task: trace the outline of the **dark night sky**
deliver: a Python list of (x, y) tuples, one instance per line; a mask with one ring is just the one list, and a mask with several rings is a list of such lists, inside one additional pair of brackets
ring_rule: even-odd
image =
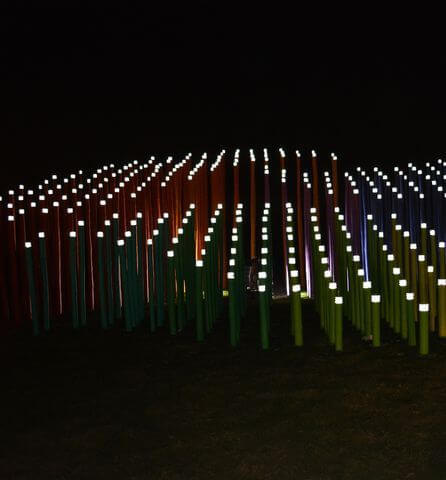
[(2, 89), (0, 150), (1, 158), (14, 161), (7, 177), (0, 179), (2, 187), (41, 178), (52, 171), (69, 172), (77, 165), (95, 167), (104, 163), (141, 157), (144, 152), (165, 153), (237, 147), (244, 148), (270, 146), (335, 151), (348, 163), (381, 162), (404, 162), (442, 154), (444, 145), (445, 76), (441, 32), (425, 35), (420, 22), (413, 24), (400, 17), (396, 25), (392, 20), (366, 23), (368, 12), (356, 12), (355, 21), (336, 22), (326, 11), (324, 18), (268, 10), (251, 12), (228, 11), (201, 3), (196, 9), (167, 7), (144, 11), (91, 10), (81, 11), (75, 9), (3, 10), (0, 19), (0, 70)]

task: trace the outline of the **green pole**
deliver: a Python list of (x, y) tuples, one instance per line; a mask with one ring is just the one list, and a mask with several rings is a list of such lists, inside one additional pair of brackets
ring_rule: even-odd
[(372, 343), (373, 347), (377, 347), (381, 346), (380, 335), (381, 330), (380, 327), (380, 307), (381, 297), (377, 294), (373, 294), (371, 297), (372, 322)]
[(145, 316), (146, 296), (144, 286), (144, 264), (143, 259), (144, 245), (143, 222), (143, 216), (141, 212), (137, 212), (137, 220), (136, 218), (137, 226), (136, 232), (137, 248), (137, 269), (138, 297), (138, 303), (139, 307), (140, 323), (145, 323)]
[(301, 295), (301, 285), (296, 283), (291, 286), (291, 302), (292, 320), (294, 327), (293, 329), (294, 333), (294, 342), (295, 346), (303, 346), (303, 337), (302, 318)]
[(105, 293), (104, 265), (104, 255), (103, 253), (104, 233), (100, 231), (97, 234), (97, 244), (98, 248), (97, 252), (98, 258), (98, 270), (99, 290), (100, 312), (100, 319), (101, 325), (103, 329), (107, 329), (107, 315)]
[(196, 298), (195, 302), (196, 308), (195, 316), (196, 328), (196, 335), (197, 341), (202, 342), (204, 339), (204, 331), (203, 308), (202, 280), (203, 260), (196, 260), (195, 277), (195, 288)]
[(415, 309), (413, 307), (414, 300), (415, 296), (413, 292), (407, 292), (406, 295), (407, 308), (408, 328), (408, 346), (416, 346), (416, 337), (415, 318), (414, 313)]
[(395, 300), (395, 286), (393, 270), (394, 266), (394, 254), (388, 254), (387, 257), (388, 286), (388, 296), (389, 306), (388, 319), (390, 327), (394, 330), (395, 324), (395, 308), (394, 304)]
[[(188, 322), (195, 318), (195, 311), (196, 307), (194, 303), (195, 293), (193, 287), (193, 283), (195, 279), (195, 247), (193, 247), (193, 230), (191, 231), (189, 218), (186, 217), (182, 220), (184, 232), (184, 263), (185, 267), (184, 272), (185, 279), (186, 313)], [(189, 211), (186, 211), (186, 216)]]
[(33, 332), (34, 336), (39, 336), (39, 315), (37, 301), (37, 297), (35, 285), (33, 263), (32, 246), (31, 242), (25, 242), (25, 250), (27, 270), (28, 286), (30, 295), (31, 305), (31, 315), (33, 328)]
[(43, 325), (45, 331), (49, 331), (50, 327), (49, 308), (49, 288), (48, 277), (47, 260), (46, 247), (45, 232), (38, 232), (39, 242), (40, 266), (42, 289), (42, 302), (43, 306), (42, 310), (43, 314)]
[(442, 278), (437, 279), (438, 291), (438, 334), (440, 338), (446, 338), (446, 279)]
[(143, 316), (141, 309), (141, 305), (143, 304), (142, 293), (142, 289), (140, 288), (140, 284), (138, 272), (138, 260), (137, 256), (138, 234), (137, 220), (134, 219), (130, 221), (131, 227), (130, 253), (131, 257), (130, 265), (130, 273), (132, 281), (132, 288), (131, 292), (134, 310), (133, 323), (133, 329), (141, 323)]
[(157, 303), (157, 327), (160, 327), (164, 325), (164, 283), (162, 263), (162, 239), (158, 229), (153, 230), (153, 236), (155, 259), (155, 283)]
[(407, 290), (407, 279), (400, 279), (399, 284), (400, 292), (399, 290), (400, 307), (401, 317), (400, 315), (401, 323), (401, 335), (403, 339), (407, 340), (408, 336), (408, 327), (407, 304), (406, 296)]
[(261, 345), (263, 350), (269, 349), (269, 342), (268, 319), (268, 303), (267, 299), (266, 286), (262, 284), (258, 286), (259, 292), (259, 299), (260, 321), (260, 329)]
[(177, 237), (172, 238), (172, 242), (174, 250), (175, 272), (176, 277), (177, 299), (178, 330), (180, 331), (184, 328), (185, 320), (184, 293), (184, 280), (183, 276), (182, 263), (181, 246)]
[(109, 220), (105, 220), (104, 224), (105, 226), (104, 230), (105, 244), (105, 261), (106, 287), (107, 309), (107, 323), (110, 328), (114, 324), (114, 312), (113, 289), (113, 284), (112, 261), (112, 240), (111, 223)]
[(77, 280), (77, 268), (76, 235), (76, 231), (69, 232), (70, 268), (71, 292), (71, 309), (72, 325), (75, 330), (79, 328), (78, 301)]
[(79, 255), (79, 306), (80, 323), (82, 327), (85, 327), (87, 322), (86, 293), (86, 263), (85, 240), (85, 222), (82, 220), (78, 220), (78, 233)]
[[(381, 309), (381, 317), (385, 319), (389, 324), (390, 320), (390, 316), (389, 287), (388, 282), (387, 259), (386, 261), (387, 253), (387, 245), (383, 244), (380, 252), (380, 256), (381, 284), (382, 288), (381, 290), (382, 294)], [(383, 235), (383, 231), (379, 233)]]
[(394, 315), (393, 324), (394, 331), (397, 333), (401, 333), (401, 326), (400, 303), (400, 298), (399, 277), (401, 272), (399, 267), (393, 267), (393, 305), (394, 309), (393, 311)]
[(348, 289), (346, 289), (346, 294), (348, 318), (353, 325), (354, 315), (354, 298), (353, 291), (354, 287), (353, 276), (352, 248), (352, 245), (346, 245), (345, 250), (346, 248), (347, 267), (348, 285)]
[(132, 236), (130, 231), (124, 231), (125, 241), (125, 278), (126, 290), (125, 301), (127, 304), (127, 311), (128, 315), (126, 319), (126, 329), (129, 333), (133, 330), (135, 315), (133, 296), (134, 290), (134, 281), (132, 273), (132, 263), (133, 259), (132, 252), (132, 246), (131, 244), (132, 240)]
[(167, 303), (169, 323), (169, 328), (171, 336), (177, 333), (176, 319), (175, 310), (175, 296), (174, 292), (175, 284), (175, 280), (174, 253), (172, 249), (167, 252)]
[(153, 243), (152, 239), (147, 239), (148, 251), (147, 253), (148, 257), (148, 274), (149, 282), (148, 280), (149, 288), (149, 305), (150, 327), (150, 331), (153, 332), (156, 330), (155, 304), (154, 291), (154, 282), (153, 259)]
[(330, 343), (335, 345), (336, 339), (336, 323), (335, 325), (336, 320), (335, 315), (336, 317), (336, 311), (335, 302), (337, 286), (336, 282), (329, 282), (328, 289), (329, 287), (329, 297), (328, 295), (329, 301), (328, 303), (329, 311), (328, 334)]
[(423, 304), (419, 304), (419, 351), (420, 355), (427, 355), (429, 352), (429, 304), (425, 303)]
[(428, 295), (427, 276), (427, 272), (425, 259), (425, 255), (418, 255), (418, 260), (419, 282), (418, 280), (419, 288), (419, 296), (420, 304), (428, 303)]
[(359, 296), (357, 297), (359, 298), (358, 302), (360, 323), (359, 322), (360, 331), (364, 336), (366, 328), (366, 319), (367, 311), (365, 303), (366, 303), (364, 290), (363, 285), (365, 275), (364, 273), (364, 269), (360, 268), (362, 269), (358, 269), (357, 278), (357, 287)]
[(343, 351), (343, 296), (336, 296), (334, 300), (335, 306), (335, 325), (336, 323), (335, 332), (335, 351)]
[(371, 305), (371, 299), (372, 283), (369, 281), (364, 281), (362, 286), (364, 294), (364, 308), (365, 330), (364, 328), (365, 334), (369, 339), (372, 334)]
[(228, 282), (228, 287), (229, 317), (230, 343), (234, 348), (237, 344), (237, 335), (236, 331), (237, 323), (236, 314), (237, 310), (236, 305), (237, 305), (236, 292), (236, 288), (235, 273), (229, 270), (227, 274)]
[(120, 282), (119, 267), (118, 240), (119, 234), (119, 213), (113, 213), (112, 226), (113, 242), (112, 240), (113, 248), (113, 280), (114, 288), (113, 292), (114, 306), (114, 314), (116, 319), (120, 319), (122, 317), (121, 300)]
[(360, 288), (359, 275), (360, 267), (359, 269), (360, 263), (360, 255), (353, 255), (353, 272), (352, 279), (354, 299), (354, 319), (353, 323), (357, 330), (359, 330), (361, 325), (360, 302), (360, 294), (359, 290)]
[(205, 321), (205, 330), (208, 335), (211, 331), (212, 325), (212, 307), (211, 303), (210, 282), (210, 255), (205, 248), (201, 252), (203, 261), (204, 293), (204, 299)]
[(437, 304), (435, 278), (435, 274), (434, 267), (435, 266), (431, 265), (427, 267), (427, 273), (428, 293), (430, 308), (430, 331), (433, 332), (435, 331), (435, 320), (437, 312)]
[(122, 239), (117, 239), (117, 251), (119, 266), (121, 277), (122, 291), (123, 299), (122, 304), (124, 312), (125, 330), (130, 333), (131, 330), (131, 325), (130, 321), (131, 313), (128, 289), (129, 291), (128, 281), (125, 250), (125, 241)]

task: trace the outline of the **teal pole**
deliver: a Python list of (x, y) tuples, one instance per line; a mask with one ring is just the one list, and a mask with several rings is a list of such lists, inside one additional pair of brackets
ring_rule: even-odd
[(104, 265), (104, 255), (103, 251), (104, 233), (100, 231), (97, 234), (97, 243), (98, 251), (97, 249), (98, 261), (98, 270), (99, 290), (100, 312), (100, 321), (102, 329), (107, 329), (107, 315), (105, 293)]
[(78, 234), (79, 256), (79, 306), (80, 326), (85, 327), (87, 322), (86, 295), (86, 264), (85, 241), (85, 222), (82, 220), (78, 220)]
[(152, 239), (147, 239), (148, 251), (147, 253), (148, 257), (148, 274), (149, 282), (148, 280), (149, 286), (149, 305), (150, 327), (150, 331), (153, 332), (156, 330), (155, 305), (154, 290), (154, 282), (153, 259), (153, 243)]
[(203, 307), (202, 280), (203, 260), (197, 260), (195, 270), (195, 289), (196, 297), (195, 302), (196, 310), (195, 314), (196, 330), (196, 337), (198, 342), (202, 342), (204, 339), (204, 330)]
[(113, 213), (112, 225), (113, 245), (113, 280), (114, 288), (113, 292), (114, 306), (114, 315), (116, 319), (120, 319), (122, 317), (121, 296), (120, 282), (119, 265), (118, 243), (119, 231), (119, 213)]
[(169, 324), (169, 330), (171, 335), (175, 335), (177, 332), (176, 318), (175, 309), (175, 302), (174, 287), (175, 289), (174, 253), (172, 249), (167, 252), (167, 304)]
[(49, 331), (50, 327), (49, 308), (49, 288), (48, 277), (47, 260), (46, 247), (45, 232), (38, 232), (39, 240), (40, 266), (42, 289), (42, 302), (43, 306), (42, 310), (43, 314), (43, 325), (45, 331)]
[(35, 285), (34, 274), (33, 262), (32, 247), (31, 242), (25, 242), (25, 251), (27, 268), (28, 286), (30, 295), (31, 305), (31, 315), (33, 328), (33, 332), (34, 336), (39, 336), (39, 315), (37, 301), (37, 297)]
[(71, 291), (71, 309), (72, 325), (75, 330), (79, 328), (78, 301), (77, 278), (77, 263), (76, 240), (76, 232), (72, 230), (69, 234), (70, 260), (70, 269)]
[(105, 265), (106, 285), (107, 311), (107, 323), (110, 328), (114, 322), (114, 313), (113, 290), (113, 285), (112, 262), (112, 247), (111, 242), (112, 240), (111, 223), (109, 220), (105, 220)]

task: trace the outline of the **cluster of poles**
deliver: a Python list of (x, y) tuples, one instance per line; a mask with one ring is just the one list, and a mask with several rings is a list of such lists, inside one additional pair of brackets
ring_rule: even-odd
[[(446, 196), (446, 162), (396, 169), (387, 175), (375, 167), (370, 174), (358, 167), (353, 174), (344, 172), (343, 205), (340, 200), (337, 155), (330, 154), (330, 171), (319, 171), (320, 163), (315, 150), (307, 158), (308, 171), (303, 169), (303, 157), (298, 150), (290, 157), (280, 148), (271, 161), (269, 151), (264, 148), (262, 169), (253, 149), (245, 155), (237, 149), (231, 158), (224, 149), (211, 161), (206, 153), (197, 158), (190, 153), (180, 159), (147, 157), (143, 164), (135, 160), (117, 169), (113, 164), (104, 166), (88, 177), (81, 171), (61, 179), (54, 175), (33, 189), (10, 190), (0, 201), (0, 285), (1, 333), (23, 328), (37, 336), (67, 322), (76, 330), (92, 324), (104, 329), (121, 328), (128, 332), (142, 327), (152, 332), (165, 327), (172, 336), (191, 326), (198, 342), (204, 341), (218, 320), (226, 321), (230, 346), (239, 346), (242, 321), (247, 321), (248, 298), (246, 276), (247, 264), (257, 265), (258, 341), (262, 349), (270, 349), (271, 317), (275, 285), (283, 284), (289, 300), (291, 342), (298, 347), (303, 346), (302, 297), (313, 298), (321, 327), (336, 351), (343, 351), (343, 321), (348, 321), (376, 347), (380, 347), (383, 322), (423, 355), (429, 353), (430, 334), (446, 337), (446, 230), (441, 222)], [(274, 178), (269, 171), (275, 161), (281, 174)], [(280, 208), (280, 218), (272, 218), (273, 204)]]

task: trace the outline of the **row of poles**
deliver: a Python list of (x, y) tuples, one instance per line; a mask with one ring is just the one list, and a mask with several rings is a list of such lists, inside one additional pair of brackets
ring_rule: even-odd
[[(198, 296), (194, 289), (201, 267), (203, 280), (204, 318), (209, 329), (215, 316), (221, 312), (221, 297), (214, 289), (228, 289), (228, 239), (237, 233), (227, 234), (226, 212), (228, 175), (232, 174), (233, 190), (232, 209), (236, 210), (244, 193), (240, 182), (239, 161), (240, 151), (236, 150), (231, 168), (227, 170), (227, 154), (223, 149), (211, 163), (205, 153), (195, 163), (190, 153), (176, 163), (171, 156), (163, 161), (150, 156), (142, 165), (136, 160), (119, 168), (111, 164), (98, 169), (88, 177), (81, 171), (62, 179), (54, 175), (32, 190), (20, 185), (17, 191), (9, 190), (5, 198), (0, 197), (0, 305), (2, 320), (0, 327), (3, 332), (21, 328), (31, 329), (35, 335), (50, 330), (60, 323), (60, 318), (69, 318), (75, 330), (93, 322), (105, 329), (121, 324), (128, 332), (146, 323), (152, 331), (163, 325), (166, 316), (171, 332), (181, 329), (185, 319), (196, 318)], [(270, 205), (269, 160), (268, 150), (264, 149), (264, 188), (256, 191), (256, 159), (252, 149), (249, 153), (249, 207), (244, 214), (250, 225), (245, 233), (248, 237), (249, 253), (245, 254), (245, 241), (241, 231), (238, 247), (239, 288), (244, 284), (245, 257), (251, 259), (261, 257), (260, 227), (255, 208), (262, 193), (266, 204)], [(305, 209), (297, 208), (298, 243), (308, 253), (308, 237), (304, 225), (311, 203), (306, 185), (308, 173), (300, 179), (300, 154), (296, 151), (298, 190), (302, 193)], [(311, 279), (305, 264), (308, 260), (298, 246), (297, 254), (303, 285)], [(172, 297), (176, 300), (177, 322), (172, 322), (167, 303)], [(270, 245), (269, 266), (271, 277), (273, 258)], [(284, 151), (280, 149), (280, 162), (284, 163)], [(317, 169), (314, 151), (311, 164)], [(214, 269), (215, 254), (218, 258), (218, 268)], [(273, 279), (269, 278), (271, 285), (268, 289), (271, 297)], [(210, 312), (206, 305), (214, 298)], [(233, 228), (241, 228), (234, 219)], [(282, 254), (287, 261), (288, 250)]]
[[(35, 336), (51, 329), (59, 317), (69, 317), (74, 330), (84, 327), (96, 317), (103, 330), (121, 324), (128, 333), (143, 325), (152, 332), (166, 325), (173, 336), (190, 324), (195, 327), (197, 341), (203, 341), (224, 313), (223, 291), (228, 290), (228, 328), (230, 345), (239, 346), (241, 325), (247, 312), (246, 263), (258, 259), (259, 338), (262, 349), (270, 348), (271, 321), (270, 312), (277, 273), (273, 268), (277, 252), (282, 252), (285, 290), (290, 299), (290, 334), (296, 347), (303, 345), (301, 296), (313, 297), (322, 328), (337, 351), (343, 350), (343, 322), (345, 318), (376, 347), (380, 346), (382, 321), (422, 354), (428, 354), (430, 334), (446, 337), (446, 233), (440, 221), (446, 196), (446, 162), (428, 163), (421, 169), (409, 164), (406, 171), (397, 167), (390, 176), (375, 168), (370, 175), (359, 167), (354, 174), (344, 173), (344, 212), (340, 205), (336, 154), (331, 156), (331, 171), (319, 172), (317, 154), (311, 151), (311, 172), (303, 170), (299, 151), (295, 156), (295, 186), (289, 180), (291, 159), (279, 148), (280, 196), (271, 196), (269, 153), (263, 149), (263, 182), (257, 180), (255, 151), (249, 150), (249, 195), (241, 187), (239, 149), (229, 167), (225, 149), (211, 162), (205, 153), (195, 162), (190, 153), (176, 163), (170, 156), (163, 163), (150, 156), (142, 165), (135, 161), (117, 170), (114, 165), (104, 166), (87, 179), (82, 170), (59, 183), (56, 175), (39, 186), (36, 192), (19, 187), (18, 193), (11, 190), (0, 204), (2, 254), (0, 258), (0, 303), (5, 327), (30, 326)], [(279, 202), (281, 218), (272, 219), (271, 203)], [(280, 222), (281, 231), (273, 246), (273, 230)], [(232, 198), (228, 200), (228, 175), (232, 176)], [(264, 205), (259, 219), (257, 205)], [(249, 218), (249, 228), (243, 227)]]

